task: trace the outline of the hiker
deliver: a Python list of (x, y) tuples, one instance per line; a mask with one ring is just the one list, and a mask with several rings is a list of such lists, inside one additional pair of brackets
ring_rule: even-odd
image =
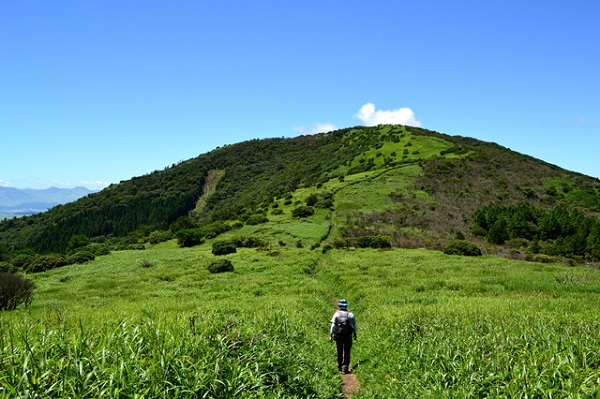
[(333, 316), (331, 323), (329, 341), (335, 340), (337, 345), (337, 362), (338, 370), (344, 373), (350, 373), (350, 364), (352, 341), (357, 339), (356, 333), (357, 331), (356, 321), (353, 313), (349, 312), (347, 309), (347, 301), (341, 298), (338, 302), (338, 310)]

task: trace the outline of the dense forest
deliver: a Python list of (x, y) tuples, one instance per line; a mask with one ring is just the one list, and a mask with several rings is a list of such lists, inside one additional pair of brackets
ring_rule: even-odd
[[(67, 257), (85, 250), (88, 257), (112, 250), (136, 248), (161, 234), (165, 237), (179, 236), (184, 243), (193, 230), (200, 240), (231, 228), (237, 223), (257, 222), (266, 217), (278, 199), (291, 198), (295, 190), (319, 186), (334, 180), (344, 185), (350, 177), (370, 172), (400, 176), (409, 167), (415, 172), (401, 185), (385, 194), (394, 206), (366, 208), (356, 211), (336, 209), (336, 192), (324, 192), (303, 205), (313, 208), (318, 203), (332, 211), (342, 222), (322, 244), (340, 247), (355, 246), (365, 242), (378, 242), (400, 247), (422, 247), (438, 250), (457, 240), (472, 242), (485, 252), (511, 256), (515, 254), (558, 256), (577, 262), (600, 262), (600, 182), (596, 179), (566, 170), (495, 144), (459, 136), (452, 136), (414, 127), (385, 125), (374, 127), (353, 127), (324, 134), (286, 138), (257, 139), (222, 147), (167, 168), (109, 186), (100, 192), (32, 216), (12, 219), (0, 223), (0, 264), (22, 267), (44, 254), (45, 261), (29, 270), (43, 270), (68, 262)], [(382, 240), (370, 241), (360, 237), (387, 237)]]

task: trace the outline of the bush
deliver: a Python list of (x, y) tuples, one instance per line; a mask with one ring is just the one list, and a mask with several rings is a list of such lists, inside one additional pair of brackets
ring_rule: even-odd
[(21, 304), (27, 307), (31, 302), (35, 286), (33, 282), (24, 278), (20, 275), (11, 273), (0, 272), (0, 310), (14, 310)]
[(391, 237), (386, 235), (378, 235), (376, 236), (361, 236), (357, 238), (357, 246), (361, 248), (391, 248)]
[(171, 240), (173, 237), (173, 233), (169, 230), (165, 231), (153, 231), (149, 236), (148, 242), (153, 245)]
[(306, 200), (306, 205), (311, 207), (315, 205), (319, 200), (319, 198), (316, 194), (312, 193), (314, 194), (309, 195), (307, 199)]
[(252, 236), (245, 236), (239, 235), (234, 238), (233, 242), (236, 247), (255, 248), (265, 247), (268, 245), (264, 241), (256, 237)]
[(307, 206), (301, 206), (296, 208), (292, 211), (292, 216), (295, 218), (307, 217), (313, 215), (315, 210), (311, 207)]
[(255, 214), (253, 215), (252, 215), (247, 219), (245, 223), (248, 225), (257, 225), (259, 224), (268, 222), (269, 220), (265, 215), (259, 214)]
[(202, 231), (198, 229), (184, 229), (176, 232), (175, 235), (177, 239), (179, 247), (190, 247), (202, 244), (204, 242), (203, 237)]
[(555, 262), (555, 258), (552, 257), (547, 255), (541, 254), (537, 254), (533, 256), (533, 262), (546, 263), (553, 263)]
[(20, 270), (12, 264), (7, 262), (0, 262), (0, 272), (13, 273), (15, 273)]
[(211, 262), (207, 267), (210, 273), (220, 273), (234, 271), (234, 268), (232, 264), (229, 260), (225, 259), (221, 259)]
[(109, 255), (110, 253), (110, 249), (109, 247), (105, 245), (100, 245), (102, 246), (98, 246), (94, 251), (94, 254), (97, 256)]
[(26, 271), (29, 272), (41, 272), (64, 266), (68, 264), (67, 259), (60, 255), (51, 254), (49, 255), (43, 255), (36, 258), (27, 266)]
[(236, 247), (234, 242), (229, 240), (227, 241), (218, 241), (213, 243), (212, 248), (212, 254), (215, 255), (225, 255), (236, 252)]
[(482, 254), (480, 249), (477, 245), (461, 240), (454, 240), (447, 244), (446, 249), (445, 247), (444, 253), (450, 255), (475, 256), (481, 256)]
[(83, 251), (79, 251), (67, 257), (67, 262), (70, 264), (82, 264), (91, 261), (95, 259), (95, 255), (92, 252), (84, 250)]
[(30, 254), (17, 254), (11, 261), (14, 267), (21, 269), (25, 269), (32, 263), (35, 258), (35, 256)]

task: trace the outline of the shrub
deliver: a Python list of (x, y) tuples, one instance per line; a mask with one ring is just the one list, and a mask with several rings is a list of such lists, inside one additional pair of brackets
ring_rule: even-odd
[(482, 254), (481, 250), (477, 245), (461, 240), (454, 240), (447, 244), (445, 248), (444, 253), (450, 255), (475, 256), (481, 256)]
[(175, 235), (177, 239), (179, 247), (190, 247), (202, 244), (204, 242), (203, 237), (202, 231), (198, 229), (184, 229), (176, 232)]
[(109, 255), (110, 253), (110, 249), (109, 247), (105, 245), (100, 245), (102, 246), (99, 246), (95, 249), (94, 254), (97, 256)]
[(213, 243), (212, 246), (212, 254), (215, 255), (225, 255), (236, 252), (236, 246), (234, 242), (229, 240), (225, 241), (218, 241)]
[(0, 310), (14, 310), (21, 304), (27, 307), (31, 302), (35, 286), (33, 282), (17, 274), (2, 272), (0, 272)]
[(12, 273), (16, 273), (19, 269), (12, 264), (7, 262), (0, 262), (0, 272)]
[(87, 236), (83, 235), (73, 235), (70, 239), (67, 245), (67, 253), (71, 253), (75, 252), (79, 248), (87, 246), (90, 242), (89, 238)]
[(66, 258), (60, 255), (52, 254), (47, 255), (43, 255), (36, 258), (27, 266), (26, 271), (29, 272), (41, 272), (64, 266), (68, 264)]
[(170, 240), (173, 238), (173, 233), (169, 230), (165, 231), (154, 231), (149, 235), (148, 242), (153, 245)]
[(377, 235), (375, 236), (363, 236), (357, 237), (357, 246), (361, 248), (391, 248), (391, 237), (386, 235)]
[(67, 257), (67, 262), (70, 264), (76, 264), (74, 263), (80, 264), (85, 263), (91, 261), (95, 259), (95, 255), (91, 252), (86, 250), (82, 250), (75, 253)]
[(306, 205), (309, 206), (313, 206), (319, 201), (319, 197), (315, 194), (314, 193), (310, 195), (309, 195), (307, 199), (306, 200)]
[(348, 244), (344, 239), (336, 238), (333, 243), (333, 247), (337, 249), (342, 249), (347, 247), (348, 245)]
[(533, 256), (533, 262), (546, 263), (554, 263), (555, 261), (556, 260), (552, 257), (547, 255), (541, 254), (537, 254)]
[(17, 254), (11, 261), (14, 267), (24, 269), (26, 269), (31, 263), (35, 258), (35, 256), (30, 254)]
[(254, 248), (265, 247), (268, 245), (264, 241), (256, 237), (252, 236), (247, 236), (237, 235), (233, 240), (233, 244), (237, 247)]
[(273, 209), (271, 213), (273, 215), (280, 215), (284, 213), (282, 209)]
[(301, 206), (296, 208), (292, 211), (292, 216), (295, 218), (307, 217), (313, 215), (315, 210), (311, 207), (307, 206)]
[(247, 219), (245, 223), (248, 225), (257, 225), (259, 224), (268, 222), (269, 220), (265, 215), (259, 214), (255, 214), (253, 215), (252, 215)]
[(207, 267), (210, 273), (220, 273), (234, 271), (234, 268), (230, 260), (225, 259), (221, 259), (211, 262)]

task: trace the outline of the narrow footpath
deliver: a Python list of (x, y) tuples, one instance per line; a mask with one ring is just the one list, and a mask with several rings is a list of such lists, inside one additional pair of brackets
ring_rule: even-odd
[(342, 374), (343, 388), (343, 393), (345, 398), (350, 398), (356, 393), (360, 390), (360, 385), (358, 379), (355, 374), (351, 373), (352, 374)]

